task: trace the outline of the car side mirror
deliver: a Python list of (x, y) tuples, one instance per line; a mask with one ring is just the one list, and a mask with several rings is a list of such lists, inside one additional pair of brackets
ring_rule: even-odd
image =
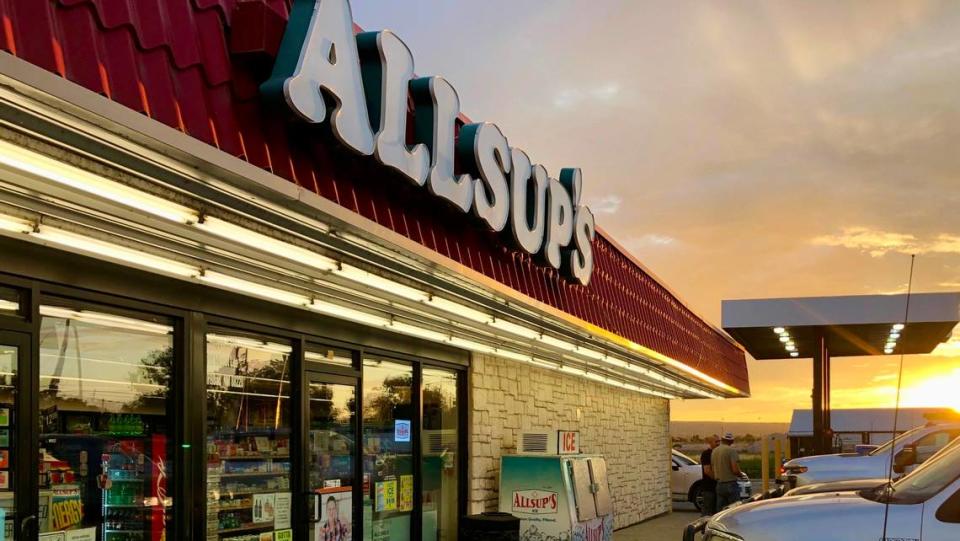
[(904, 473), (907, 467), (917, 464), (917, 449), (911, 446), (907, 446), (897, 453), (894, 459), (894, 472), (900, 474)]
[(675, 471), (679, 471), (680, 468), (679, 465), (675, 464), (672, 464), (672, 470)]

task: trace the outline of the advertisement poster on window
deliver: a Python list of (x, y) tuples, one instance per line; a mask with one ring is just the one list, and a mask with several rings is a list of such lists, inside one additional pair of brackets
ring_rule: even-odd
[(320, 502), (320, 521), (316, 530), (316, 537), (314, 541), (352, 541), (352, 519), (353, 493), (350, 487), (330, 489), (322, 489), (319, 494)]
[(72, 485), (63, 485), (52, 489), (52, 498), (49, 510), (51, 530), (57, 531), (61, 531), (70, 529), (81, 524), (83, 519), (83, 506), (79, 487)]
[(291, 513), (292, 493), (277, 493), (275, 496), (275, 510), (274, 527), (278, 529), (291, 528)]
[(375, 488), (375, 499), (376, 503), (375, 510), (378, 512), (389, 511), (393, 511), (397, 510), (397, 481), (394, 479), (376, 483)]
[(273, 522), (275, 515), (275, 494), (253, 494), (253, 504), (252, 521), (255, 523), (260, 523)]
[(414, 491), (413, 484), (413, 475), (401, 475), (400, 478), (399, 492), (398, 511), (411, 511), (413, 508), (413, 495)]

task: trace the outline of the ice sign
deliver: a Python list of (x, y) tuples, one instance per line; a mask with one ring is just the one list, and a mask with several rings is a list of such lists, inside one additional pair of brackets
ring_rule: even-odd
[(395, 442), (411, 442), (411, 421), (407, 420), (395, 420)]

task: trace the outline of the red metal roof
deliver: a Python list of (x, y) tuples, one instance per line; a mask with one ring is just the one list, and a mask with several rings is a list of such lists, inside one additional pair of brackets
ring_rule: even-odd
[[(371, 162), (338, 150), (314, 136), (309, 129), (267, 109), (259, 98), (258, 85), (269, 75), (270, 61), (289, 11), (290, 0), (0, 0), (4, 50), (242, 159), (294, 182), (522, 293), (670, 357), (745, 391), (749, 390), (744, 352), (682, 304), (671, 292), (625, 254), (601, 232), (595, 242), (595, 271), (589, 286), (574, 285), (468, 221), (462, 217), (448, 219), (428, 200), (404, 182), (384, 181), (391, 173)], [(244, 29), (235, 36), (230, 31), (235, 19)], [(450, 227), (450, 223), (464, 224), (460, 229)]]

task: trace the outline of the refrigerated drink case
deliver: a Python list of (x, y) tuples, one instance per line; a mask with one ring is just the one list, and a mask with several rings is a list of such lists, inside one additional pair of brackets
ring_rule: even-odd
[(611, 541), (613, 530), (613, 508), (607, 479), (605, 459), (601, 456), (587, 455), (566, 456), (558, 455), (535, 456), (515, 455), (501, 457), (500, 511), (512, 514), (521, 519), (520, 539), (530, 541)]

